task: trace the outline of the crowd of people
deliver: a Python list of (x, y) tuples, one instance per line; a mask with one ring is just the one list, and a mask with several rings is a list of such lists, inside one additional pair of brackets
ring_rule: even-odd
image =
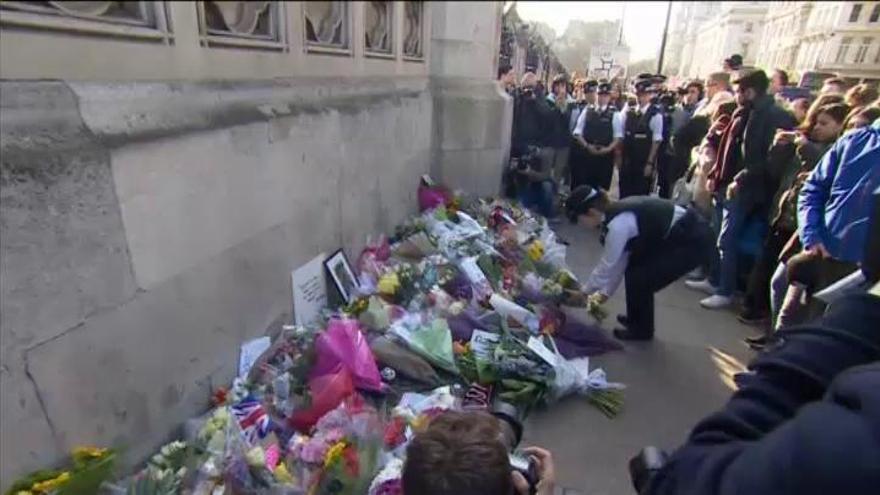
[[(555, 222), (560, 213), (581, 225), (602, 228), (603, 256), (582, 289), (605, 301), (625, 278), (627, 314), (618, 316), (617, 338), (647, 340), (653, 337), (653, 293), (689, 272), (688, 287), (708, 294), (699, 304), (713, 310), (733, 306), (736, 291), (744, 292), (740, 320), (766, 330), (746, 341), (760, 352), (727, 404), (695, 426), (686, 442), (666, 460), (636, 458), (630, 463), (635, 487), (640, 494), (869, 494), (880, 485), (880, 420), (880, 141), (880, 105), (877, 88), (863, 83), (847, 89), (844, 79), (827, 79), (816, 95), (790, 86), (787, 73), (742, 67), (742, 57), (731, 56), (719, 71), (671, 90), (661, 75), (639, 74), (627, 94), (615, 81), (553, 79), (548, 92), (534, 73), (526, 73), (517, 88), (509, 67), (500, 68), (499, 82), (515, 99), (511, 165), (505, 181), (507, 192)], [(553, 454), (537, 447), (522, 451), (533, 461), (526, 473), (510, 462), (496, 419), (479, 412), (442, 415), (412, 441), (403, 477), (404, 492), (437, 495), (556, 493)], [(861, 275), (861, 285), (826, 308), (815, 293), (854, 272)], [(616, 169), (618, 195), (610, 193)]]
[[(667, 263), (657, 263), (665, 277), (649, 277), (656, 291), (679, 277), (682, 267), (670, 268), (668, 253), (686, 247), (681, 239), (664, 248), (685, 212), (694, 211), (698, 218), (688, 217), (689, 261), (697, 264), (687, 275), (686, 286), (705, 293), (699, 304), (710, 311), (734, 306), (737, 292), (744, 293), (738, 319), (763, 330), (746, 340), (756, 350), (767, 345), (776, 329), (806, 321), (819, 315), (824, 305), (813, 297), (816, 292), (855, 271), (865, 255), (861, 247), (866, 235), (872, 193), (880, 186), (880, 159), (876, 139), (880, 106), (877, 87), (864, 83), (848, 88), (844, 79), (826, 79), (817, 94), (790, 85), (788, 73), (778, 68), (771, 73), (743, 66), (741, 57), (734, 55), (725, 60), (719, 71), (672, 88), (663, 75), (640, 74), (633, 79), (628, 93), (617, 80), (578, 79), (560, 73), (546, 88), (535, 74), (527, 71), (517, 87), (510, 66), (499, 68), (499, 84), (515, 98), (511, 161), (505, 180), (507, 192), (556, 223), (565, 212), (573, 221), (593, 207), (603, 220), (586, 222), (605, 230), (605, 252), (585, 289), (609, 298), (626, 275), (628, 300), (639, 283), (635, 266), (653, 266), (651, 260), (664, 256)], [(627, 246), (644, 222), (666, 222), (650, 248), (637, 255)], [(622, 338), (653, 335), (653, 318), (636, 319), (621, 314), (622, 326), (615, 334)], [(616, 169), (617, 198), (612, 216), (606, 213)], [(587, 197), (591, 198), (563, 211), (566, 199)], [(704, 223), (710, 227), (708, 246), (702, 235)], [(620, 209), (632, 212), (632, 218), (615, 214)], [(650, 198), (668, 200), (679, 209)]]

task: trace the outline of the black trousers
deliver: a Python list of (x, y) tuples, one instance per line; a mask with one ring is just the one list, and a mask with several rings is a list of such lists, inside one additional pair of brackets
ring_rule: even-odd
[(761, 254), (757, 259), (751, 269), (743, 304), (744, 313), (752, 317), (770, 316), (770, 281), (779, 262), (780, 253), (794, 232), (787, 230), (772, 229), (765, 240)]
[(582, 162), (582, 168), (580, 172), (581, 184), (587, 184), (595, 188), (600, 188), (608, 192), (613, 176), (614, 158), (613, 154), (603, 155), (604, 156), (587, 155)]
[(629, 196), (646, 195), (650, 195), (651, 178), (644, 175), (645, 161), (628, 162), (625, 158), (619, 172), (619, 193), (621, 199)]
[(658, 155), (657, 160), (657, 178), (659, 189), (659, 197), (666, 199), (670, 199), (674, 182), (679, 178), (675, 176), (675, 172), (673, 169), (673, 156), (661, 151)]
[(631, 253), (625, 274), (626, 302), (628, 323), (627, 327), (632, 333), (649, 338), (654, 335), (654, 293), (664, 288), (688, 272), (705, 262), (713, 243), (712, 231), (707, 222), (693, 209), (689, 208), (686, 214), (675, 223), (666, 239), (658, 245), (650, 247), (640, 252)]

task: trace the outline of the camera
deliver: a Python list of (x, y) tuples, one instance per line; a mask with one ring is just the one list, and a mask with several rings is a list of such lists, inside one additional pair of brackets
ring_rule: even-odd
[(662, 468), (666, 463), (668, 459), (668, 454), (657, 447), (650, 446), (643, 448), (641, 452), (629, 461), (629, 470), (631, 481), (636, 492), (640, 494), (644, 492), (650, 481)]
[(496, 398), (492, 403), (490, 413), (499, 420), (502, 432), (502, 441), (509, 452), (509, 459), (511, 470), (519, 472), (528, 482), (530, 489), (530, 493), (535, 493), (539, 478), (537, 467), (532, 459), (527, 455), (520, 453), (516, 450), (522, 438), (523, 430), (522, 420), (524, 415), (518, 407), (514, 405)]

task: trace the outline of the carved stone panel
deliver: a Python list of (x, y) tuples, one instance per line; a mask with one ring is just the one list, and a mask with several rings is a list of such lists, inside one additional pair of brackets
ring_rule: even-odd
[(403, 52), (404, 56), (411, 58), (424, 58), (423, 46), (424, 20), (424, 2), (416, 1), (408, 1), (404, 3), (404, 13)]
[(368, 53), (385, 54), (389, 55), (393, 53), (393, 3), (384, 1), (371, 1), (365, 3), (364, 8), (365, 51)]
[(0, 5), (0, 22), (5, 25), (13, 25), (21, 28), (39, 30), (60, 30), (86, 34), (108, 35), (117, 37), (148, 38), (170, 40), (171, 34), (165, 15), (165, 3), (149, 1), (2, 1)]
[(209, 46), (235, 46), (253, 48), (282, 48), (286, 47), (282, 10), (284, 2), (270, 1), (233, 1), (216, 0), (200, 2), (199, 17), (203, 43)]
[(350, 49), (349, 3), (341, 1), (315, 1), (313, 2), (303, 2), (303, 12), (305, 31), (305, 39), (308, 46), (313, 47), (344, 49)]

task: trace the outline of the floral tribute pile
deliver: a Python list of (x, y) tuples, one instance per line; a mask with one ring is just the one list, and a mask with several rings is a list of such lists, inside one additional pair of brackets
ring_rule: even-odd
[[(469, 199), (424, 182), (419, 189), (420, 214), (397, 227), (392, 237), (370, 242), (357, 259), (358, 289), (348, 305), (326, 310), (323, 323), (310, 328), (287, 326), (245, 376), (213, 394), (214, 409), (187, 425), (185, 438), (162, 447), (140, 472), (120, 483), (103, 485), (106, 490), (135, 495), (173, 494), (398, 495), (408, 441), (437, 415), (449, 409), (491, 409), (498, 401), (514, 407), (523, 417), (535, 408), (574, 394), (582, 395), (611, 418), (622, 409), (622, 385), (607, 382), (601, 369), (589, 369), (588, 357), (620, 348), (597, 325), (578, 320), (565, 306), (586, 307), (596, 321), (605, 315), (601, 306), (583, 295), (575, 275), (565, 265), (566, 250), (544, 220), (504, 199)], [(12, 495), (42, 495), (72, 493), (64, 487), (77, 475), (67, 471), (51, 471), (15, 484)], [(113, 458), (113, 452), (97, 450), (94, 459)]]

